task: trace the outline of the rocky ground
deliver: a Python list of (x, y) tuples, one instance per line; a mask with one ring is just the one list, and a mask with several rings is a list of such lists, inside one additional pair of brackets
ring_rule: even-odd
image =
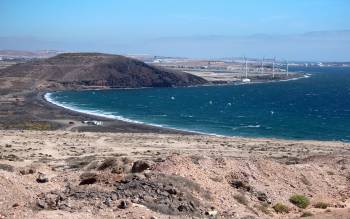
[[(0, 218), (189, 218), (298, 218), (303, 215), (315, 218), (350, 218), (350, 145), (341, 142), (294, 141), (267, 139), (255, 139), (173, 134), (102, 133), (59, 131), (0, 131)], [(307, 199), (308, 203), (304, 206), (291, 202), (290, 198), (297, 193)]]

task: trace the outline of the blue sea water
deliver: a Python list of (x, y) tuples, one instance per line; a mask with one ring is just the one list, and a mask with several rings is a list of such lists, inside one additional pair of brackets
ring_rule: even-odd
[(71, 91), (55, 92), (47, 95), (50, 100), (62, 106), (81, 111), (105, 116), (173, 128), (221, 135), (255, 137), (269, 137), (289, 139), (305, 139), (350, 141), (350, 68), (336, 67), (316, 67), (302, 68), (293, 67), (293, 71), (302, 71), (312, 75), (311, 77), (297, 80), (268, 83), (221, 86), (210, 86), (179, 88), (155, 88), (133, 89), (122, 89), (90, 91)]

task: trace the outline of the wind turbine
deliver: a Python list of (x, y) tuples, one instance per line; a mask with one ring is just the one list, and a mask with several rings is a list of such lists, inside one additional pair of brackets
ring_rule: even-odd
[(247, 61), (246, 57), (244, 57), (245, 63), (245, 78), (249, 77), (248, 76), (248, 70)]
[(274, 57), (273, 61), (273, 65), (272, 68), (273, 66), (272, 73), (273, 79), (275, 76), (275, 61), (276, 57)]
[(240, 73), (241, 71), (240, 76), (240, 80), (242, 80), (244, 72), (244, 63), (242, 60), (240, 67), (241, 67), (240, 71), (241, 69)]
[(243, 79), (242, 80), (243, 83), (250, 83), (251, 81), (252, 80), (248, 79), (248, 68), (247, 59), (248, 58), (244, 57), (245, 65), (245, 78)]

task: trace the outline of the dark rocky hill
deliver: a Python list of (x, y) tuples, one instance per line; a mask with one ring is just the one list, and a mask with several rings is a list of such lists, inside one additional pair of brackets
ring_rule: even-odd
[(205, 79), (186, 73), (162, 69), (148, 65), (140, 61), (122, 56), (97, 53), (64, 53), (51, 58), (40, 60), (35, 60), (15, 65), (5, 69), (0, 70), (0, 76), (11, 77), (22, 77), (29, 78), (41, 82), (52, 82), (67, 86), (96, 86), (119, 87), (161, 87), (182, 86), (199, 85), (207, 82)]

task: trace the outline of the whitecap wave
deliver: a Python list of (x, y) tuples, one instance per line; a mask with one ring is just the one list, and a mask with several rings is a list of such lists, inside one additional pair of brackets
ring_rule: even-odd
[(127, 122), (139, 124), (144, 124), (143, 122), (126, 118), (121, 116), (114, 115), (112, 112), (108, 112), (99, 110), (91, 110), (83, 109), (73, 105), (68, 104), (65, 102), (61, 102), (55, 101), (52, 97), (52, 93), (47, 93), (44, 95), (44, 99), (49, 102), (57, 106), (70, 110), (86, 114), (94, 116), (102, 117), (111, 119), (115, 119)]
[(242, 125), (237, 127), (233, 127), (232, 130), (235, 130), (247, 128), (259, 128), (262, 126), (258, 124), (256, 125)]
[(305, 74), (301, 77), (292, 78), (283, 80), (279, 80), (277, 81), (284, 82), (289, 81), (293, 81), (303, 79), (312, 77), (311, 76), (311, 74)]

